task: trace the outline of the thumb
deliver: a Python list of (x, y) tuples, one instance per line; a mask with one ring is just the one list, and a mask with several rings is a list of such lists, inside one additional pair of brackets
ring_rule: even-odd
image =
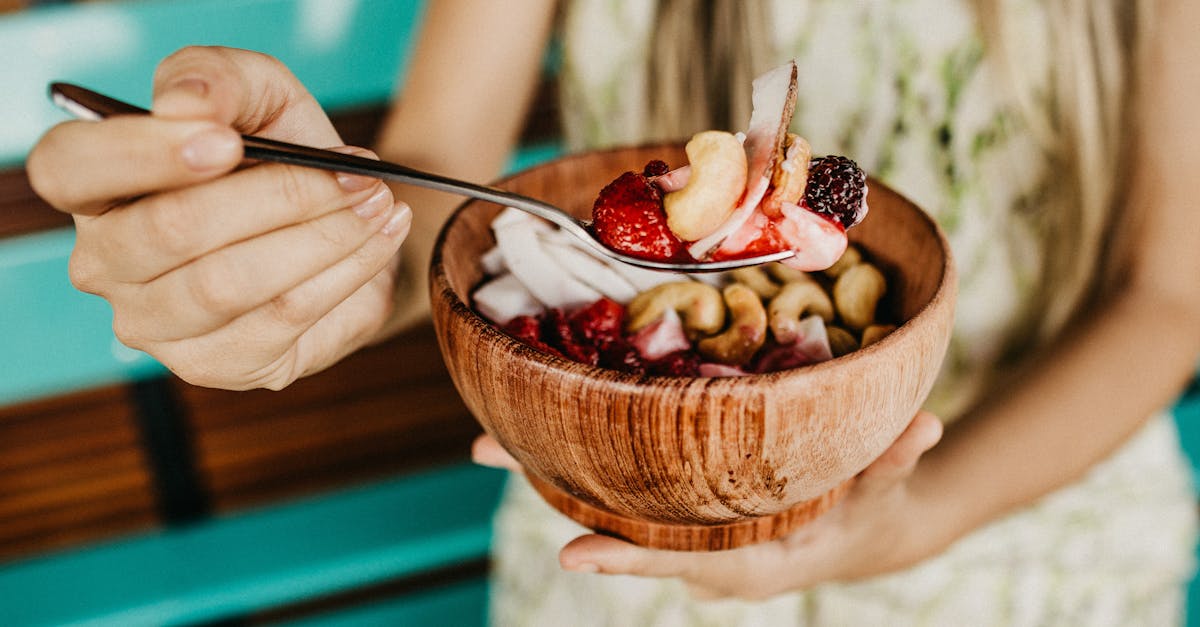
[(887, 488), (908, 477), (912, 472), (921, 456), (940, 441), (943, 429), (941, 421), (930, 412), (920, 411), (914, 418), (906, 429), (888, 449), (859, 475), (859, 484), (857, 489), (868, 491)]
[(270, 56), (251, 51), (230, 48), (197, 46), (184, 48), (164, 59), (157, 68), (154, 79), (153, 114), (167, 118), (208, 119), (232, 127), (243, 133), (320, 147), (337, 146), (343, 144), (321, 107), (285, 65)]

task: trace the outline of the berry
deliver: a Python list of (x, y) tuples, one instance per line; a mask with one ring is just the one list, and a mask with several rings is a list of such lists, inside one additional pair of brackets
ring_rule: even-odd
[(647, 365), (647, 370), (651, 375), (670, 376), (699, 376), (700, 356), (690, 350), (682, 350), (667, 355)]
[(608, 298), (602, 298), (570, 315), (569, 322), (576, 338), (590, 345), (601, 348), (621, 337), (626, 312), (624, 306)]
[(643, 176), (648, 178), (663, 175), (670, 171), (670, 167), (663, 160), (652, 160), (646, 164), (642, 172)]
[(523, 315), (512, 319), (505, 325), (503, 330), (510, 335), (524, 343), (534, 348), (555, 356), (564, 357), (562, 353), (542, 340), (542, 321), (539, 317)]
[(624, 372), (639, 374), (645, 373), (645, 365), (638, 352), (624, 337), (618, 337), (600, 349), (600, 366)]
[(839, 222), (845, 229), (859, 223), (865, 215), (865, 207), (864, 203), (866, 182), (865, 174), (854, 161), (842, 156), (826, 156), (812, 159), (810, 163), (804, 201), (808, 208), (814, 212)]
[(594, 365), (598, 363), (598, 350), (592, 345), (579, 341), (570, 325), (569, 321), (561, 309), (552, 308), (546, 311), (541, 327), (542, 338), (546, 343), (555, 348), (568, 358), (576, 362)]
[(683, 243), (668, 228), (660, 191), (644, 176), (636, 172), (626, 172), (603, 189), (594, 203), (592, 215), (593, 219), (592, 229), (599, 240), (608, 247), (626, 254), (645, 259), (668, 261), (686, 261), (691, 259)]

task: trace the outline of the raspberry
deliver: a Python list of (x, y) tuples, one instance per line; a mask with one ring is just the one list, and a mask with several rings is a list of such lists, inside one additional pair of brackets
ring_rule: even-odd
[(600, 366), (625, 372), (640, 374), (645, 372), (645, 365), (638, 352), (625, 338), (620, 336), (600, 349)]
[(853, 160), (840, 156), (826, 156), (812, 159), (810, 163), (804, 201), (808, 208), (814, 212), (836, 220), (846, 229), (857, 224), (865, 217), (864, 203), (864, 192), (866, 184), (866, 176)]
[(598, 363), (598, 350), (592, 345), (580, 342), (576, 337), (567, 318), (561, 309), (553, 308), (547, 311), (541, 325), (542, 337), (546, 343), (557, 349), (568, 358), (579, 363), (594, 365)]
[(648, 178), (651, 177), (660, 176), (670, 171), (670, 167), (663, 160), (652, 160), (646, 164), (642, 172), (643, 176)]
[(510, 335), (524, 343), (534, 348), (555, 356), (564, 357), (562, 353), (542, 340), (542, 320), (535, 316), (524, 315), (514, 318), (505, 325), (503, 330)]
[(592, 229), (600, 241), (610, 248), (629, 255), (645, 259), (668, 261), (691, 261), (683, 243), (668, 228), (660, 191), (638, 172), (626, 172), (603, 189), (594, 203), (592, 215), (593, 219)]
[(626, 312), (624, 306), (608, 298), (602, 298), (570, 315), (569, 321), (575, 336), (581, 341), (601, 349), (608, 344), (620, 338), (623, 327)]
[(682, 350), (665, 356), (647, 365), (647, 370), (651, 375), (670, 376), (699, 376), (700, 356), (690, 350)]

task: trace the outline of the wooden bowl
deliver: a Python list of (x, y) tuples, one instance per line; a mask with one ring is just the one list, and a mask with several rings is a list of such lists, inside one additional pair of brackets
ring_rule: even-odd
[[(440, 232), (431, 268), (431, 295), (435, 327), (448, 369), (466, 404), (487, 431), (524, 466), (529, 479), (550, 504), (587, 527), (646, 546), (679, 550), (721, 550), (777, 538), (826, 510), (846, 491), (855, 476), (887, 449), (915, 415), (932, 386), (949, 342), (955, 294), (955, 277), (947, 242), (936, 224), (916, 206), (882, 184), (870, 182), (870, 214), (850, 235), (889, 278), (889, 291), (882, 306), (903, 324), (880, 342), (831, 361), (780, 372), (736, 378), (644, 377), (580, 364), (541, 353), (502, 333), (470, 308), (470, 293), (484, 277), (479, 256), (495, 244), (488, 224), (501, 207), (482, 201), (467, 202)], [(622, 172), (637, 169), (656, 157), (676, 167), (686, 161), (681, 145), (627, 148), (571, 155), (510, 177), (498, 185), (586, 216), (598, 191)]]

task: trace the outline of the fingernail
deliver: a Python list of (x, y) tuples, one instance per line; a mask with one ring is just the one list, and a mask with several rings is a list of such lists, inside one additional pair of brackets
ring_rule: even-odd
[(585, 562), (567, 568), (573, 572), (594, 574), (599, 572), (599, 568), (596, 564)]
[(345, 192), (355, 192), (364, 190), (377, 183), (379, 179), (373, 177), (343, 173), (338, 173), (336, 177), (339, 185)]
[(354, 212), (363, 219), (371, 219), (379, 214), (385, 209), (392, 205), (392, 198), (390, 190), (383, 186), (379, 191), (366, 200), (354, 207)]
[(206, 81), (198, 78), (191, 77), (177, 80), (171, 83), (163, 90), (164, 92), (181, 91), (186, 91), (201, 97), (205, 97), (208, 92), (208, 85)]
[(240, 150), (240, 141), (236, 134), (225, 130), (211, 129), (200, 132), (188, 139), (182, 149), (182, 158), (185, 163), (194, 170), (203, 171), (225, 166), (231, 162), (235, 153)]
[[(336, 176), (338, 182), (342, 189), (347, 192), (354, 192), (364, 190), (375, 184), (379, 179), (373, 177), (339, 172)], [(373, 153), (365, 149), (352, 146), (340, 146), (328, 149), (334, 152), (368, 158), (372, 158)]]
[(412, 216), (411, 211), (407, 205), (401, 204), (397, 204), (396, 213), (392, 216), (382, 229), (382, 233), (388, 236), (395, 237), (405, 237), (411, 225)]

